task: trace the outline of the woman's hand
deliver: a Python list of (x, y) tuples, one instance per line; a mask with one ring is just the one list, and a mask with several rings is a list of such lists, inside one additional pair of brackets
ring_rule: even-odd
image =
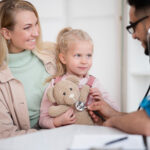
[(65, 125), (70, 124), (74, 124), (76, 121), (76, 117), (74, 113), (74, 111), (71, 107), (70, 109), (66, 111), (66, 112), (59, 116), (55, 118), (54, 119), (54, 124), (56, 127)]

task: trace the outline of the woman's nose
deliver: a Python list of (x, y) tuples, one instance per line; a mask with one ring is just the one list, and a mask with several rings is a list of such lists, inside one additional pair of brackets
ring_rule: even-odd
[(37, 37), (39, 34), (39, 30), (35, 27), (32, 32), (32, 35)]

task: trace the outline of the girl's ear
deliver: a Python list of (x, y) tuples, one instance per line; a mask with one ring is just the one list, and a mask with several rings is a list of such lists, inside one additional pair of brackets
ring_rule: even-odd
[(66, 64), (65, 55), (63, 53), (59, 53), (59, 57), (60, 61), (64, 64)]
[(10, 40), (11, 36), (9, 35), (11, 35), (9, 30), (6, 28), (2, 28), (0, 31), (3, 36), (6, 40)]

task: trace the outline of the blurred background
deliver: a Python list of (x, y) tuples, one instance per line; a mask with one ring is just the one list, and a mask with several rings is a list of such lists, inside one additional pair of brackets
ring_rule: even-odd
[(130, 112), (136, 110), (147, 89), (150, 82), (150, 67), (148, 57), (144, 55), (144, 51), (141, 45), (137, 40), (133, 40), (131, 35), (128, 34), (125, 28), (129, 21), (128, 11), (129, 13), (129, 7), (126, 0), (27, 0), (34, 4), (38, 11), (40, 18), (44, 41), (50, 41), (55, 42), (58, 32), (63, 28), (67, 26), (74, 28), (82, 29), (89, 33), (92, 38), (94, 42), (94, 49), (93, 66), (89, 73), (95, 75), (99, 79), (103, 86), (109, 93), (112, 99), (116, 101), (120, 106), (122, 111)]

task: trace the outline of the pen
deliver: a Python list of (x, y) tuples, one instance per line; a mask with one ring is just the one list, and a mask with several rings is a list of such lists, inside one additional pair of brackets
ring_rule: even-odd
[(118, 142), (122, 141), (127, 139), (128, 137), (127, 136), (125, 137), (119, 138), (115, 140), (113, 140), (109, 142), (105, 143), (105, 146)]

